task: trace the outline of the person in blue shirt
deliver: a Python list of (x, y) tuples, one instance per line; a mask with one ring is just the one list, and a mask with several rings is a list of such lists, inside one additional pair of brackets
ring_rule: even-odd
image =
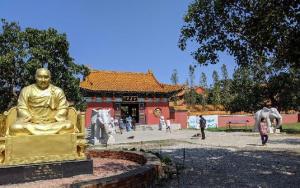
[(127, 121), (126, 125), (126, 128), (128, 132), (131, 131), (132, 127), (132, 118), (129, 114), (126, 118), (126, 123)]

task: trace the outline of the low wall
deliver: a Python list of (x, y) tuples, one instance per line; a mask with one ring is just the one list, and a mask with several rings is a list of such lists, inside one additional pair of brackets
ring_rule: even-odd
[[(218, 117), (218, 127), (223, 127), (228, 126), (227, 122), (232, 121), (246, 120), (248, 121), (247, 125), (251, 125), (251, 126), (255, 124), (255, 121), (253, 115), (221, 115), (219, 116)], [(236, 126), (242, 126), (246, 124), (240, 124)], [(234, 124), (233, 126), (235, 126)]]
[[(252, 115), (219, 115), (218, 118), (218, 127), (223, 127), (228, 126), (227, 122), (231, 121), (248, 120), (248, 121), (247, 125), (252, 126), (254, 125), (255, 121), (254, 116)], [(298, 114), (281, 114), (283, 118), (283, 124), (288, 124), (297, 123), (298, 121)], [(241, 124), (237, 126), (242, 126), (246, 124)]]
[(295, 123), (299, 122), (298, 115), (299, 114), (282, 114), (283, 118), (283, 124), (288, 124)]
[[(226, 127), (228, 126), (228, 122), (232, 121), (237, 122), (241, 121), (243, 122), (247, 121), (247, 123), (235, 124), (231, 124), (231, 126), (252, 126), (255, 124), (255, 120), (253, 115), (213, 115), (217, 118), (214, 118), (214, 121), (215, 127)], [(295, 123), (300, 122), (300, 114), (281, 114), (283, 118), (283, 124), (291, 124)], [(192, 119), (190, 121), (188, 117), (189, 123), (189, 128), (194, 128), (198, 127), (199, 129), (199, 126), (195, 119), (192, 122), (193, 119), (191, 118), (195, 117), (197, 116), (188, 116)], [(202, 116), (205, 118), (206, 118), (206, 116)], [(208, 122), (207, 122), (208, 124), (210, 123)]]
[(171, 112), (174, 119), (172, 119), (173, 122), (181, 125), (181, 128), (187, 128), (187, 117), (188, 119), (187, 111), (185, 110), (179, 110)]
[(150, 188), (155, 187), (155, 183), (156, 179), (162, 175), (163, 171), (161, 163), (159, 159), (155, 156), (151, 154), (147, 153), (134, 152), (126, 151), (104, 150), (90, 150), (87, 154), (91, 157), (98, 158), (122, 159), (126, 160), (133, 161), (142, 165), (142, 166), (136, 169), (117, 175), (109, 177), (92, 180), (83, 181), (71, 184), (70, 188), (102, 188), (125, 187), (146, 188)]

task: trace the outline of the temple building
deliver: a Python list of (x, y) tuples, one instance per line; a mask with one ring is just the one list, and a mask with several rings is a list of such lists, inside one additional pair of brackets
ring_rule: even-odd
[(158, 124), (159, 120), (159, 115), (162, 115), (166, 118), (175, 119), (174, 113), (169, 106), (169, 98), (173, 95), (181, 91), (184, 87), (176, 85), (171, 85), (160, 83), (155, 77), (151, 71), (144, 73), (126, 72), (104, 71), (96, 71), (94, 70), (79, 84), (84, 93), (84, 96), (87, 103), (86, 118), (86, 124), (89, 125), (91, 116), (92, 109), (103, 108), (109, 108), (112, 116), (117, 119), (125, 117), (129, 115), (139, 124)]

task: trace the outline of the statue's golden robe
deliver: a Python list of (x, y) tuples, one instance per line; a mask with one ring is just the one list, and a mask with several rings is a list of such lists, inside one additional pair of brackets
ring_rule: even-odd
[(55, 134), (66, 131), (67, 129), (69, 133), (74, 126), (70, 121), (66, 120), (67, 114), (68, 103), (65, 96), (63, 91), (59, 88), (55, 86), (50, 84), (48, 88), (43, 90), (38, 88), (35, 83), (22, 89), (18, 100), (17, 113), (17, 122), (11, 127), (12, 133), (23, 133), (28, 132), (35, 135), (46, 134)]

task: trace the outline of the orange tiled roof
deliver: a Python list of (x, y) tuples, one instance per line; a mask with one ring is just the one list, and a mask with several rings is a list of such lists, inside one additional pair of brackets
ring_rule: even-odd
[[(197, 87), (199, 86), (195, 87), (194, 88), (195, 92), (198, 94), (203, 94), (201, 95), (205, 94), (205, 89), (202, 87)], [(180, 97), (184, 96), (185, 93), (191, 89), (187, 87), (186, 87), (178, 93), (177, 96)]]
[(171, 85), (159, 83), (156, 79), (151, 71), (149, 71), (146, 73), (121, 72), (110, 71), (91, 71), (89, 75), (85, 79), (85, 80), (80, 83), (80, 88), (93, 91), (114, 91), (119, 92), (117, 91), (132, 92), (152, 92), (167, 93), (180, 90), (182, 89), (182, 86), (176, 85)]

